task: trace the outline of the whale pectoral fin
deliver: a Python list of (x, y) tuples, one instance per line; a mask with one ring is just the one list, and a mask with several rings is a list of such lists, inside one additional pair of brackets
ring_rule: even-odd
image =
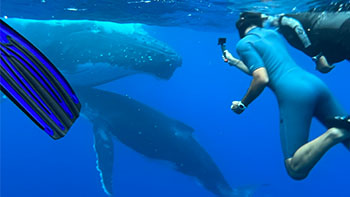
[(95, 140), (94, 148), (96, 152), (97, 159), (96, 164), (97, 162), (97, 169), (100, 173), (101, 181), (104, 191), (109, 195), (112, 195), (113, 167), (113, 163), (114, 159), (113, 155), (114, 153), (113, 140), (111, 135), (107, 129), (103, 127), (94, 126), (94, 142)]

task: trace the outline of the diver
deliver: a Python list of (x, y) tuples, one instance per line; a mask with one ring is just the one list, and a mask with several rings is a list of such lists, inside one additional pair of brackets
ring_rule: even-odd
[(343, 12), (306, 12), (291, 14), (282, 14), (274, 16), (269, 16), (264, 14), (251, 12), (246, 12), (246, 16), (260, 16), (264, 27), (271, 26), (278, 27), (278, 30), (292, 46), (310, 56), (316, 64), (316, 69), (322, 73), (329, 73), (335, 66), (332, 64), (340, 62), (346, 59), (350, 61), (350, 11), (345, 11)]
[[(350, 118), (331, 93), (327, 86), (317, 77), (299, 67), (289, 55), (282, 38), (275, 30), (263, 28), (263, 24), (260, 16), (242, 13), (236, 24), (241, 39), (237, 44), (236, 48), (241, 60), (234, 58), (230, 52), (226, 50), (224, 52), (224, 57), (230, 65), (235, 66), (244, 72), (252, 75), (253, 79), (247, 92), (241, 101), (233, 101), (231, 107), (235, 113), (240, 114), (262, 93), (266, 86), (272, 89), (278, 100), (280, 115), (280, 134), (285, 166), (288, 173), (293, 179), (298, 180), (306, 178), (311, 170), (321, 158), (330, 148), (339, 143), (343, 143), (348, 148), (350, 148)], [(312, 141), (308, 142), (309, 133), (312, 117), (316, 117), (327, 129), (327, 131)]]

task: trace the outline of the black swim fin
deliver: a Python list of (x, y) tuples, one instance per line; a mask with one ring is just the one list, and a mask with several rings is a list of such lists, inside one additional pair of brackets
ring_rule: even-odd
[(54, 139), (58, 139), (64, 136), (75, 121), (79, 116), (81, 106), (76, 95), (66, 80), (53, 64), (35, 47), (27, 40), (2, 20), (0, 19), (0, 83), (1, 91), (11, 100), (30, 118), (42, 129)]
[(343, 129), (350, 130), (350, 116), (336, 116), (329, 121), (330, 125), (332, 125), (332, 127), (335, 127)]

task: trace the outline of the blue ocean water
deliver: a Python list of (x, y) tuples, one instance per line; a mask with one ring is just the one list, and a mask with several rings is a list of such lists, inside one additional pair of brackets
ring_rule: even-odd
[[(271, 91), (267, 88), (242, 115), (236, 115), (230, 109), (231, 102), (242, 98), (249, 85), (251, 78), (223, 62), (217, 42), (218, 37), (228, 37), (228, 49), (235, 54), (234, 47), (239, 37), (233, 27), (224, 30), (205, 31), (205, 26), (193, 29), (185, 26), (181, 27), (148, 26), (144, 27), (152, 36), (166, 43), (173, 48), (181, 55), (183, 63), (169, 80), (161, 80), (148, 75), (134, 75), (99, 86), (98, 88), (129, 96), (171, 117), (181, 121), (195, 129), (194, 136), (210, 155), (232, 187), (256, 188), (254, 196), (270, 197), (319, 196), (325, 197), (332, 196), (346, 197), (350, 195), (348, 180), (350, 174), (349, 165), (350, 161), (349, 152), (340, 145), (333, 147), (316, 166), (305, 181), (295, 181), (289, 178), (285, 172), (279, 138), (279, 122), (277, 102)], [(1, 114), (0, 130), (1, 140), (0, 160), (1, 176), (1, 196), (7, 197), (38, 196), (58, 197), (63, 196), (106, 196), (101, 185), (99, 173), (96, 169), (96, 156), (93, 146), (92, 124), (81, 116), (64, 139), (54, 141), (32, 123), (15, 105), (8, 101), (3, 101), (0, 106)], [(169, 163), (153, 160), (140, 155), (115, 139), (113, 186), (115, 196), (170, 196), (214, 196), (193, 178), (175, 171)], [(350, 111), (348, 77), (350, 71), (349, 62), (338, 63), (335, 69), (326, 75), (318, 73), (314, 68), (314, 63), (302, 53), (288, 46), (291, 54), (299, 65), (324, 80), (336, 97), (347, 111)], [(311, 140), (326, 130), (314, 119), (310, 132)]]

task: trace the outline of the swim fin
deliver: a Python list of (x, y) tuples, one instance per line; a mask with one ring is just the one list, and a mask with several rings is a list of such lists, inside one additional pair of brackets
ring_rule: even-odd
[(336, 116), (334, 117), (329, 121), (332, 126), (335, 127), (343, 129), (350, 130), (350, 115), (346, 116)]
[(0, 19), (0, 87), (1, 91), (21, 109), (29, 118), (54, 139), (58, 139), (64, 136), (78, 117), (80, 112), (81, 106), (79, 101), (75, 93), (66, 80), (53, 64), (33, 45), (21, 35)]

